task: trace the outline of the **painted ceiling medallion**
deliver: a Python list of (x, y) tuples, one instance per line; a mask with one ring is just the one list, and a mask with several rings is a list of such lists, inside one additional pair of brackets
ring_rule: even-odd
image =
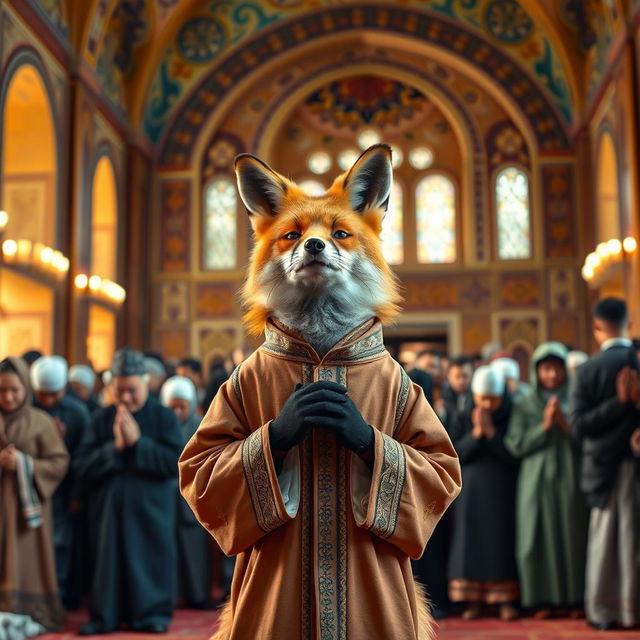
[(207, 17), (201, 17), (193, 20), (184, 25), (179, 34), (178, 39), (178, 44), (181, 55), (188, 61), (194, 63), (204, 63), (213, 59), (223, 46), (224, 36), (221, 26), (215, 21)]
[(495, 0), (487, 6), (485, 17), (487, 29), (494, 37), (502, 42), (510, 44), (517, 44), (525, 40), (533, 30), (533, 23), (531, 19), (519, 3), (514, 0)]
[(397, 81), (385, 77), (363, 75), (349, 77), (329, 84), (313, 92), (307, 99), (301, 109), (301, 115), (308, 124), (328, 134), (351, 139), (362, 130), (376, 132), (383, 138), (413, 129), (431, 113), (433, 106), (427, 98), (417, 89)]

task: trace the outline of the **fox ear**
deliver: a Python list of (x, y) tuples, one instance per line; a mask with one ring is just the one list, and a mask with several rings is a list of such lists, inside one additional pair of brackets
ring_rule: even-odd
[(279, 212), (282, 201), (287, 192), (287, 186), (283, 178), (262, 161), (249, 154), (239, 154), (235, 160), (235, 169), (240, 196), (250, 215), (267, 216), (275, 217)]
[(354, 211), (361, 213), (374, 208), (381, 208), (386, 211), (392, 184), (391, 148), (385, 144), (377, 144), (368, 148), (357, 160), (346, 176), (343, 187), (346, 192), (351, 206)]

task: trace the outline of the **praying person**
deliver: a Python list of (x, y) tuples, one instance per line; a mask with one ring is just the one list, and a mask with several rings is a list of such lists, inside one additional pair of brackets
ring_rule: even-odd
[(74, 564), (74, 554), (79, 548), (78, 539), (80, 534), (77, 517), (81, 509), (80, 498), (80, 487), (73, 468), (79, 447), (89, 427), (90, 417), (87, 409), (81, 402), (66, 394), (67, 376), (67, 365), (65, 360), (58, 356), (47, 356), (39, 359), (31, 366), (30, 375), (34, 398), (34, 406), (50, 415), (63, 438), (67, 450), (70, 456), (70, 464), (66, 475), (54, 494), (52, 500), (54, 524), (54, 542), (56, 561), (56, 569), (62, 600), (67, 608), (78, 608), (80, 596), (80, 585), (74, 583), (72, 572)]
[(452, 602), (467, 602), (467, 607), (463, 613), (464, 620), (471, 620), (481, 616), (483, 604), (497, 604), (500, 608), (500, 617), (505, 621), (516, 620), (518, 613), (514, 605), (519, 595), (515, 557), (515, 489), (518, 467), (517, 461), (505, 447), (504, 440), (510, 418), (512, 403), (503, 378), (491, 365), (477, 368), (472, 380), (473, 407), (468, 411), (457, 414), (449, 432), (462, 466), (463, 488), (453, 510), (454, 529), (449, 565), (449, 596)]
[(85, 404), (88, 410), (90, 415), (101, 406), (96, 396), (95, 391), (96, 375), (92, 369), (86, 365), (74, 365), (69, 369), (68, 380), (69, 394)]
[(636, 354), (628, 337), (629, 324), (625, 300), (608, 297), (595, 304), (593, 315), (593, 333), (601, 351), (576, 370), (571, 390), (570, 423), (575, 434), (582, 442), (581, 488), (591, 509), (589, 525), (586, 567), (585, 610), (589, 624), (600, 630), (611, 630), (619, 624), (625, 628), (631, 628), (640, 623), (640, 571), (638, 567), (638, 555), (640, 551), (640, 485), (631, 444), (633, 433), (640, 423), (640, 379)]
[(183, 446), (183, 438), (174, 413), (150, 396), (144, 355), (125, 346), (114, 355), (111, 367), (115, 403), (94, 413), (88, 436), (79, 452), (78, 473), (91, 491), (90, 517), (93, 556), (96, 560), (90, 603), (90, 621), (81, 627), (80, 635), (108, 633), (117, 629), (120, 623), (127, 623), (131, 630), (153, 633), (166, 632), (173, 613), (176, 565), (175, 552), (175, 493), (178, 458)]
[[(178, 594), (188, 608), (202, 608), (208, 606), (211, 587), (211, 567), (212, 563), (211, 544), (211, 537), (201, 525), (184, 499), (179, 493), (176, 486), (177, 500), (177, 517), (176, 521)], [(182, 431), (183, 443), (186, 444), (196, 431), (201, 419), (196, 410), (198, 405), (196, 387), (190, 379), (182, 376), (174, 376), (166, 381), (161, 388), (160, 395), (161, 403), (175, 413)]]
[(60, 630), (64, 621), (64, 612), (59, 594), (56, 576), (53, 540), (53, 525), (50, 498), (67, 471), (69, 457), (62, 439), (50, 416), (31, 406), (28, 366), (20, 358), (7, 358), (0, 363), (0, 503), (1, 507), (0, 528), (0, 611), (26, 615), (51, 631)]
[(526, 383), (521, 381), (520, 366), (517, 361), (512, 358), (506, 357), (499, 357), (491, 362), (490, 366), (500, 373), (504, 377), (508, 392), (513, 400), (529, 391), (531, 387)]
[(516, 556), (520, 579), (521, 605), (535, 610), (534, 617), (538, 619), (548, 618), (558, 608), (571, 609), (574, 616), (579, 616), (584, 596), (584, 573), (588, 511), (579, 489), (579, 444), (572, 435), (568, 420), (568, 380), (566, 347), (557, 341), (539, 345), (532, 357), (531, 372), (532, 389), (515, 400), (505, 443), (508, 450), (521, 461), (517, 490), (516, 531)]

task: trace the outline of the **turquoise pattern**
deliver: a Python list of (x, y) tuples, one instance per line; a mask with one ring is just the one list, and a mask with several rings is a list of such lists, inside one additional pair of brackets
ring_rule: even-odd
[[(422, 34), (412, 30), (411, 37), (420, 37), (449, 49), (453, 45), (438, 38), (438, 19), (431, 20), (427, 17), (441, 15), (463, 27), (472, 28), (476, 35), (491, 46), (492, 40), (513, 46), (516, 62), (510, 62), (516, 76), (522, 73), (518, 66), (531, 71), (549, 96), (555, 107), (567, 124), (573, 120), (573, 114), (566, 73), (547, 36), (515, 0), (429, 0), (417, 4), (417, 8), (402, 7), (402, 13), (413, 14), (415, 20), (426, 20), (434, 28)], [(145, 108), (144, 131), (153, 143), (158, 142), (164, 128), (186, 92), (196, 82), (209, 82), (199, 71), (194, 70), (179, 77), (171, 75), (172, 61), (178, 56), (196, 65), (221, 61), (232, 47), (276, 25), (281, 25), (289, 18), (297, 15), (299, 28), (309, 32), (310, 37), (320, 21), (309, 3), (271, 3), (245, 2), (238, 5), (227, 0), (211, 3), (208, 8), (209, 14), (199, 19), (209, 21), (207, 28), (211, 29), (214, 22), (221, 27), (223, 38), (218, 34), (206, 54), (201, 53), (191, 60), (179, 38), (169, 47), (151, 85)], [(334, 23), (333, 31), (343, 30), (345, 17), (350, 23), (357, 10), (346, 3), (341, 6), (322, 8), (323, 19)], [(271, 37), (272, 43), (260, 57), (262, 62), (280, 51), (286, 46), (293, 46), (297, 42), (285, 43), (273, 33)], [(519, 56), (517, 47), (535, 35), (540, 52), (538, 56), (531, 58), (530, 54)], [(366, 16), (386, 11), (398, 12), (399, 8), (367, 7), (358, 7), (357, 12)], [(455, 51), (456, 55), (464, 54), (472, 65), (478, 66), (473, 46)], [(361, 21), (349, 28), (381, 28), (376, 24), (368, 25)], [(247, 53), (258, 48), (255, 41), (246, 49)]]

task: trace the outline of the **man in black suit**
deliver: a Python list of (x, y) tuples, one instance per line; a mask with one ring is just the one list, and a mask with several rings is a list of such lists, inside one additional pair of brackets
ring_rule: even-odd
[(629, 327), (625, 301), (614, 298), (606, 298), (599, 301), (594, 308), (593, 333), (602, 351), (576, 369), (571, 392), (570, 420), (575, 436), (581, 440), (582, 448), (581, 487), (591, 508), (586, 576), (585, 605), (587, 617), (591, 625), (602, 630), (614, 629), (617, 623), (629, 629), (640, 622), (640, 571), (637, 564), (640, 536), (640, 490), (631, 447), (631, 436), (640, 423), (640, 388), (637, 357), (627, 336)]

